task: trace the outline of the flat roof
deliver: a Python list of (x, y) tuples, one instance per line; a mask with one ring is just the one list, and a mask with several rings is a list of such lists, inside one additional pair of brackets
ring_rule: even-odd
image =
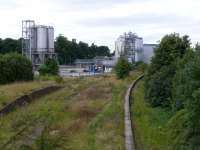
[(158, 46), (160, 44), (142, 44), (145, 46)]

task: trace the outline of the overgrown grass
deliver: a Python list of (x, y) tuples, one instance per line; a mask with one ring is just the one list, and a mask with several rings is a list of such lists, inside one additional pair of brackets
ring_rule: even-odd
[(18, 97), (26, 94), (36, 89), (42, 88), (53, 84), (55, 83), (52, 81), (33, 81), (29, 82), (21, 82), (4, 85), (1, 85), (0, 88), (0, 108), (1, 108), (12, 101), (13, 100)]
[(111, 101), (104, 109), (95, 119), (90, 125), (89, 128), (89, 132), (87, 133), (91, 133), (89, 137), (91, 142), (93, 142), (93, 147), (90, 148), (99, 150), (103, 149), (107, 150), (112, 149), (124, 149), (124, 119), (123, 117), (124, 113), (123, 108), (124, 110), (124, 96), (127, 89), (127, 85), (128, 85), (142, 73), (140, 72), (135, 71), (130, 74), (129, 78), (125, 78), (127, 79), (122, 81), (119, 80), (113, 81), (114, 85), (112, 89), (112, 97)]
[(55, 81), (57, 83), (64, 83), (64, 79), (63, 78), (59, 76), (54, 76), (56, 75), (52, 76), (54, 75), (41, 75), (43, 76), (38, 75), (34, 77), (34, 80), (39, 81)]
[(123, 107), (124, 95), (127, 88), (130, 83), (142, 73), (139, 72), (133, 72), (130, 77), (124, 80), (118, 80), (112, 75), (106, 75), (102, 77), (92, 77), (70, 78), (66, 78), (64, 85), (66, 87), (61, 90), (46, 96), (22, 108), (17, 109), (13, 112), (4, 117), (0, 118), (0, 147), (21, 129), (27, 127), (20, 135), (3, 149), (13, 149), (17, 150), (26, 149), (42, 149), (43, 146), (51, 150), (59, 149), (62, 150), (66, 149), (75, 150), (113, 150), (124, 149), (124, 128)]
[(147, 104), (144, 100), (144, 82), (140, 81), (136, 87), (133, 93), (132, 98), (132, 112), (133, 116), (132, 121), (133, 119), (135, 137), (137, 145), (137, 150), (167, 150), (169, 147), (170, 140), (168, 130), (169, 132), (168, 123), (168, 122), (172, 115), (172, 114), (173, 113), (168, 110), (160, 108), (153, 108)]
[[(20, 108), (4, 117), (0, 118), (0, 145), (1, 145), (7, 141), (21, 129), (25, 127), (25, 126), (29, 126), (23, 134), (19, 136), (13, 141), (11, 143), (9, 147), (15, 147), (15, 149), (20, 149), (20, 147), (18, 146), (35, 141), (40, 135), (41, 134), (38, 130), (47, 126), (49, 126), (52, 128), (60, 124), (63, 126), (65, 122), (72, 117), (70, 112), (66, 111), (68, 110), (67, 103), (69, 103), (70, 96), (74, 95), (78, 91), (91, 84), (91, 82), (96, 82), (96, 80), (95, 79), (90, 82), (90, 81), (84, 81), (77, 79), (73, 79), (75, 80), (68, 81), (69, 86), (67, 86), (63, 89), (59, 91), (49, 95), (42, 98), (36, 102), (23, 108)], [(31, 140), (30, 136), (34, 136), (37, 138), (32, 140)], [(36, 134), (33, 132), (38, 132), (37, 135), (33, 135)], [(79, 83), (77, 84), (73, 84), (77, 82)]]

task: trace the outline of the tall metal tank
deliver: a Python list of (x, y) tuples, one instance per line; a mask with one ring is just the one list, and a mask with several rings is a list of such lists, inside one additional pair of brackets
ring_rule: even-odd
[(31, 50), (34, 51), (36, 51), (37, 47), (37, 28), (33, 27), (30, 28), (31, 32), (31, 39), (30, 37), (31, 42), (30, 45), (31, 43), (30, 47), (31, 45)]
[(48, 44), (47, 42), (48, 46), (48, 49), (50, 52), (54, 52), (54, 28), (52, 27), (48, 27)]
[(35, 69), (39, 66), (38, 65), (44, 64), (47, 59), (49, 58), (53, 58), (57, 59), (57, 56), (55, 52), (54, 51), (54, 28), (52, 27), (40, 25), (35, 25), (35, 22), (31, 20), (23, 20), (22, 23), (22, 54), (31, 60)]
[(48, 30), (46, 26), (37, 26), (37, 49), (39, 52), (43, 51), (47, 51), (48, 47), (47, 40), (48, 42), (48, 35), (47, 30)]

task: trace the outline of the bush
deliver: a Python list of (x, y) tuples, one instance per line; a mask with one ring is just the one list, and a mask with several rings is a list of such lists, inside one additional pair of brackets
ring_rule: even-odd
[(189, 89), (185, 90), (185, 86), (187, 82), (188, 79), (185, 79), (185, 75), (186, 76), (184, 72), (185, 72), (184, 70), (187, 66), (187, 65), (190, 61), (194, 60), (194, 58), (195, 54), (193, 50), (188, 50), (184, 57), (177, 62), (177, 68), (176, 73), (173, 80), (172, 98), (172, 106), (175, 111), (182, 109), (184, 106), (184, 102), (186, 98), (185, 97), (185, 92), (186, 94), (188, 90)]
[(35, 78), (34, 79), (38, 81), (54, 81), (59, 84), (61, 84), (65, 82), (64, 79), (60, 76), (54, 76), (50, 75), (52, 76), (46, 75), (41, 75), (39, 76), (35, 76)]
[(170, 143), (169, 150), (188, 150), (188, 144), (189, 144), (187, 140), (188, 129), (187, 122), (188, 115), (186, 110), (184, 109), (183, 109), (179, 111), (168, 121), (167, 127), (169, 135), (169, 139), (173, 139), (169, 141), (171, 142)]
[(115, 68), (115, 72), (118, 79), (122, 79), (127, 77), (128, 76), (131, 69), (131, 66), (129, 62), (124, 58), (120, 58), (118, 61), (118, 62), (115, 67), (114, 70)]
[(150, 80), (148, 80), (148, 88), (146, 88), (145, 94), (149, 96), (147, 97), (146, 98), (147, 103), (148, 102), (154, 107), (160, 106), (165, 107), (170, 106), (170, 95), (172, 86), (171, 83), (172, 78), (171, 75), (174, 74), (174, 70), (173, 68), (164, 66), (164, 67), (157, 72), (152, 75)]
[(45, 64), (44, 64), (40, 66), (38, 70), (40, 75), (43, 76), (47, 75), (49, 73), (49, 69), (47, 65)]
[(166, 35), (161, 41), (159, 45), (155, 50), (155, 56), (154, 56), (145, 76), (145, 97), (148, 102), (153, 106), (170, 106), (171, 101), (172, 97), (172, 87), (173, 79), (175, 75), (176, 71), (176, 64), (177, 60), (182, 58), (190, 47), (190, 42), (187, 36), (180, 37), (179, 34), (175, 34)]
[(54, 59), (49, 59), (45, 62), (46, 63), (40, 66), (38, 72), (39, 70), (40, 75), (58, 75), (58, 73), (59, 69), (57, 61)]
[(0, 58), (0, 84), (4, 84), (16, 81), (26, 81), (33, 80), (33, 68), (31, 62), (26, 58), (18, 54), (12, 53), (11, 54), (1, 55)]
[(148, 65), (143, 62), (137, 62), (135, 66), (136, 69), (142, 72), (145, 72), (146, 68), (147, 70)]
[[(185, 108), (187, 115), (187, 122), (186, 126), (187, 125), (184, 129), (185, 134), (186, 138), (184, 140), (187, 144), (187, 149), (191, 149), (198, 150), (200, 149), (200, 140), (199, 142), (200, 134), (200, 83), (200, 51), (196, 50), (193, 54), (193, 52), (188, 53), (180, 63), (179, 68), (176, 74), (174, 81), (174, 90), (175, 88), (173, 100), (176, 105), (174, 107), (177, 109)], [(177, 107), (177, 103), (179, 104)]]
[(64, 79), (62, 77), (58, 76), (55, 77), (55, 82), (59, 84), (64, 83)]

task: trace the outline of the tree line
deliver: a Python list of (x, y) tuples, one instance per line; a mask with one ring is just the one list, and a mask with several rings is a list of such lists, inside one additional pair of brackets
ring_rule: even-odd
[[(70, 41), (65, 37), (61, 35), (60, 35), (56, 38), (55, 43), (55, 51), (58, 55), (58, 58), (59, 64), (72, 64), (77, 59), (89, 59), (93, 58), (97, 56), (111, 56), (110, 49), (106, 46), (98, 46), (94, 44), (94, 43), (90, 45), (86, 43), (81, 41), (77, 43), (75, 40)], [(20, 53), (21, 53), (22, 45), (21, 39), (17, 39), (8, 38), (4, 39), (0, 39), (0, 54), (4, 54), (13, 52)]]
[(160, 43), (155, 50), (155, 54), (147, 71), (145, 75), (145, 100), (153, 107), (160, 107), (164, 109), (170, 109), (173, 114), (171, 121), (174, 125), (171, 129), (170, 135), (173, 140), (173, 143), (171, 143), (171, 149), (176, 150), (200, 150), (200, 140), (199, 142), (200, 134), (200, 46), (197, 44), (195, 48), (192, 48), (189, 36), (181, 36), (177, 33), (173, 33), (165, 36), (161, 39)]
[(0, 54), (4, 54), (13, 52), (20, 53), (21, 53), (22, 45), (21, 39), (16, 39), (18, 40), (10, 38), (2, 39), (0, 37)]
[(98, 46), (94, 44), (94, 43), (89, 46), (87, 43), (81, 41), (78, 43), (74, 40), (71, 41), (69, 40), (65, 37), (61, 35), (60, 35), (56, 38), (55, 45), (55, 50), (58, 55), (58, 59), (60, 64), (72, 64), (77, 59), (91, 59), (95, 57), (96, 56), (111, 56), (109, 48), (106, 46)]
[[(4, 84), (13, 82), (18, 81), (24, 81), (33, 80), (33, 67), (30, 60), (21, 55), (22, 43), (22, 39), (15, 39), (8, 38), (4, 39), (0, 39), (0, 84)], [(77, 43), (73, 40), (74, 41), (70, 41), (65, 37), (61, 35), (60, 35), (56, 38), (55, 45), (55, 51), (58, 55), (58, 60), (60, 64), (70, 64), (74, 63), (75, 59), (90, 59), (95, 57), (96, 56), (111, 56), (109, 48), (106, 46), (98, 46), (94, 44), (93, 43), (90, 47), (87, 43), (81, 42)], [(49, 59), (46, 63), (39, 67), (39, 71), (41, 75), (57, 75), (58, 73), (58, 66), (57, 61)]]

